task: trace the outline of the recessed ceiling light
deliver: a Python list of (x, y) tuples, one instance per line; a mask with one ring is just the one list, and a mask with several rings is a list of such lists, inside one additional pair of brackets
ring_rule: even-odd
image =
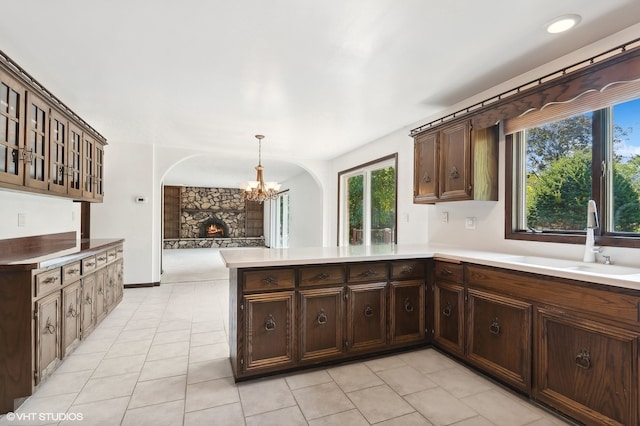
[(564, 32), (572, 28), (578, 24), (581, 20), (581, 16), (574, 14), (566, 14), (568, 15), (563, 15), (554, 19), (546, 25), (547, 32), (554, 34)]

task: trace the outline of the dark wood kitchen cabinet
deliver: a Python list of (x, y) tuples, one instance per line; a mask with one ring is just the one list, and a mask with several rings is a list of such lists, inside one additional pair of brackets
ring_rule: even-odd
[(459, 263), (446, 262), (439, 260), (434, 262), (434, 281), (433, 285), (434, 301), (434, 342), (454, 355), (464, 356), (464, 311), (465, 303), (463, 265)]
[(262, 375), (359, 357), (393, 349), (424, 345), (426, 263), (423, 259), (384, 262), (359, 262), (256, 268), (231, 268), (230, 276), (230, 356), (235, 379), (241, 380)]
[(510, 384), (524, 391), (530, 391), (530, 376), (532, 348), (531, 343), (531, 331), (532, 305), (526, 302), (469, 288), (468, 293), (467, 316), (468, 320), (467, 329), (467, 359), (475, 365)]
[(569, 314), (560, 310), (540, 307), (538, 311), (537, 320), (539, 347), (537, 356), (539, 369), (537, 377), (537, 399), (550, 405), (588, 424), (613, 424), (624, 425), (637, 424), (638, 398), (637, 382), (638, 334), (615, 326), (594, 321), (588, 318)]
[[(120, 265), (113, 271), (121, 271), (115, 277), (114, 288), (123, 287), (122, 272), (123, 240), (102, 240), (87, 243), (88, 248), (81, 247), (72, 255), (67, 249), (61, 257), (49, 256), (44, 264), (29, 260), (23, 263), (15, 259), (0, 263), (0, 347), (7, 350), (0, 350), (0, 414), (16, 410), (50, 375), (65, 357), (72, 353), (81, 340), (87, 337), (97, 323), (96, 300), (96, 278), (101, 271), (113, 265)], [(97, 267), (96, 255), (111, 252), (120, 254), (109, 261), (106, 256), (103, 266)], [(112, 305), (106, 309), (111, 309), (118, 303), (116, 299)]]
[(84, 201), (99, 202), (103, 200), (104, 188), (103, 175), (105, 138), (78, 116), (9, 58), (5, 56), (0, 56), (0, 129), (0, 186), (14, 190), (59, 196)]
[(431, 203), (448, 201), (471, 200), (496, 201), (498, 196), (498, 126), (481, 129), (473, 129), (470, 121), (464, 120), (442, 126), (436, 129), (428, 130), (414, 135), (414, 203)]

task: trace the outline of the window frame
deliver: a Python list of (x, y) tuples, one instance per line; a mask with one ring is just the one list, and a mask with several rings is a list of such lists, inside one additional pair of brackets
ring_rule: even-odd
[[(602, 246), (612, 246), (636, 248), (640, 248), (640, 233), (634, 234), (606, 231), (607, 225), (611, 223), (611, 213), (609, 209), (609, 201), (613, 176), (612, 165), (608, 164), (606, 152), (609, 146), (606, 142), (611, 122), (610, 108), (593, 111), (592, 140), (592, 160), (591, 173), (592, 197), (596, 203), (601, 226), (594, 230), (595, 244)], [(516, 217), (518, 210), (514, 204), (519, 198), (520, 186), (525, 184), (516, 171), (516, 166), (519, 162), (516, 158), (516, 145), (518, 143), (516, 134), (507, 134), (505, 140), (505, 239), (574, 244), (585, 244), (586, 236), (586, 231), (553, 231), (533, 232), (525, 230), (515, 230), (515, 225), (519, 222)]]
[[(344, 221), (346, 209), (346, 201), (343, 196), (345, 193), (344, 186), (344, 182), (348, 177), (356, 174), (360, 171), (372, 170), (377, 165), (381, 165), (385, 163), (391, 163), (394, 168), (395, 181), (394, 218), (394, 229), (392, 243), (397, 245), (398, 207), (398, 152), (385, 156), (359, 165), (342, 171), (338, 172), (337, 229), (337, 246), (349, 246), (350, 244), (345, 244), (342, 237), (343, 229), (346, 225)], [(365, 212), (369, 212), (371, 209), (365, 209)]]

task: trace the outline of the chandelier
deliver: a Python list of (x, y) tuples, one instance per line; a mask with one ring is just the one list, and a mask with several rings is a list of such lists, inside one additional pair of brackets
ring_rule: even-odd
[(263, 175), (263, 168), (261, 164), (261, 142), (264, 137), (263, 135), (256, 135), (259, 145), (259, 163), (255, 168), (257, 172), (256, 180), (252, 181), (246, 182), (239, 187), (243, 190), (243, 199), (246, 200), (261, 203), (267, 200), (271, 200), (276, 199), (281, 185), (276, 182), (264, 182)]

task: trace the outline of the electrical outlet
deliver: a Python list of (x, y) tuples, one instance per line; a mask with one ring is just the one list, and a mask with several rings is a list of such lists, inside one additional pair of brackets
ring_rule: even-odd
[(475, 230), (476, 228), (476, 218), (474, 217), (467, 217), (465, 220), (465, 228), (469, 230)]
[(18, 219), (17, 226), (20, 227), (24, 227), (25, 225), (26, 218), (24, 213), (18, 213)]
[(446, 210), (445, 212), (442, 212), (441, 217), (441, 222), (446, 224), (447, 223), (448, 223), (449, 218), (449, 214)]

